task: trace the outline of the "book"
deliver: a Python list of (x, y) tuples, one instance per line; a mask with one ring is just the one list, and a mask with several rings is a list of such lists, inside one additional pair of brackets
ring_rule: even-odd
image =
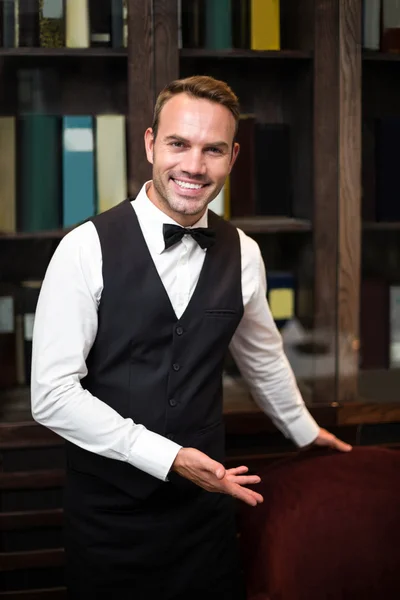
[(15, 117), (0, 117), (0, 231), (7, 232), (16, 232), (16, 128)]
[(66, 4), (66, 46), (72, 48), (85, 48), (89, 47), (90, 34), (89, 15), (89, 7), (88, 0), (68, 0)]
[(65, 13), (64, 0), (40, 0), (39, 13), (39, 29), (40, 47), (58, 48), (66, 46), (65, 31), (66, 24)]
[(211, 49), (218, 50), (232, 47), (232, 25), (231, 0), (206, 0), (205, 11), (205, 47)]
[(280, 0), (251, 0), (251, 49), (260, 51), (267, 50), (280, 50)]
[(18, 180), (17, 216), (18, 230), (26, 232), (34, 232), (42, 230), (53, 230), (59, 228), (61, 219), (60, 184), (61, 175), (60, 168), (60, 124), (59, 119), (56, 115), (27, 114), (19, 117), (17, 123), (17, 138), (18, 148), (17, 152)]
[(63, 206), (62, 222), (64, 227), (74, 226), (95, 215), (96, 210), (95, 203), (96, 194), (95, 179), (94, 139), (93, 122), (93, 117), (89, 115), (67, 116), (62, 117), (62, 144)]
[(127, 164), (126, 141), (126, 120), (124, 115), (98, 115), (96, 118), (96, 164), (97, 186), (97, 211), (102, 212), (119, 203), (127, 197)]

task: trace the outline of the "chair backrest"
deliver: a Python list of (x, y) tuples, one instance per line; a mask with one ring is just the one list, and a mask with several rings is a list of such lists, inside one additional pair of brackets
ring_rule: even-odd
[(253, 487), (264, 494), (264, 503), (255, 509), (242, 505), (239, 517), (242, 550), (249, 600), (390, 600), (400, 597), (400, 451), (376, 447), (356, 447), (346, 454), (325, 450), (311, 450), (302, 452), (264, 468), (260, 472), (262, 483)]

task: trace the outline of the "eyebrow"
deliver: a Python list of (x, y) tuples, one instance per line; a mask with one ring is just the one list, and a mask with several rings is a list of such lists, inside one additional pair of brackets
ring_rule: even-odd
[[(173, 135), (166, 136), (163, 141), (178, 141), (184, 143), (189, 143), (189, 140), (185, 139), (178, 135), (172, 134)], [(216, 141), (218, 142), (214, 142), (205, 144), (205, 146), (210, 147), (223, 147), (227, 149), (229, 149), (229, 145), (224, 141)]]

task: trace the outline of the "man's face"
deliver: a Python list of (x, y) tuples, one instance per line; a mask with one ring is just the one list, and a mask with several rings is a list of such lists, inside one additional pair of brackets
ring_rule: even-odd
[(193, 98), (185, 94), (180, 94), (167, 101), (161, 111), (157, 136), (154, 142), (151, 128), (146, 131), (145, 138), (147, 158), (153, 165), (153, 187), (148, 191), (151, 200), (176, 220), (185, 224), (196, 221), (203, 214), (208, 203), (214, 199), (222, 188), (236, 158), (239, 148), (237, 143), (232, 147), (235, 128), (235, 119), (227, 108), (209, 100)]

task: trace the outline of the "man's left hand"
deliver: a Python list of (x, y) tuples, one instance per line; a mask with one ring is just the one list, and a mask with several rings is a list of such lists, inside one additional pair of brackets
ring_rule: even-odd
[(347, 452), (352, 450), (352, 446), (342, 441), (337, 438), (332, 434), (326, 430), (321, 428), (318, 436), (311, 445), (313, 446), (328, 447), (341, 452)]

